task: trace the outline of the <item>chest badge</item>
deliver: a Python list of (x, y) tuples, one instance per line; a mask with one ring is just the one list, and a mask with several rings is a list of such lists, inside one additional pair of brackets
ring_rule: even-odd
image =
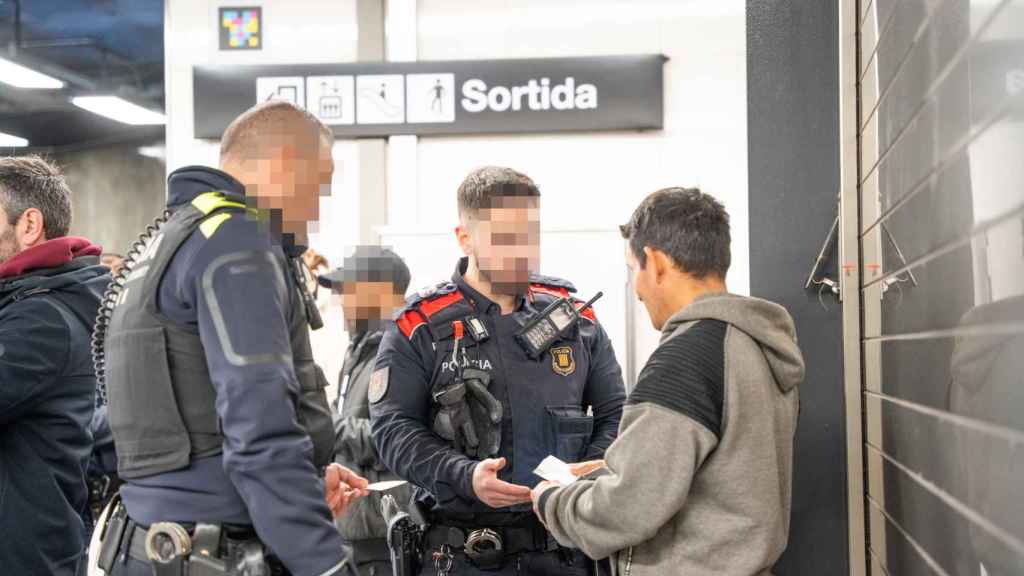
[(552, 356), (552, 368), (555, 373), (564, 376), (568, 376), (572, 374), (577, 370), (572, 347), (568, 346), (559, 346), (551, 349), (550, 352)]

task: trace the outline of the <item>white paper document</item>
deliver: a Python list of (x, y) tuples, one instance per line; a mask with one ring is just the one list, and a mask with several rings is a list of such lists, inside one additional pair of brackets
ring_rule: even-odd
[(367, 489), (371, 491), (377, 491), (381, 492), (390, 490), (394, 488), (408, 483), (403, 480), (394, 480), (392, 481), (383, 481), (370, 484)]
[(534, 471), (534, 474), (546, 480), (552, 481), (564, 485), (572, 484), (578, 478), (571, 472), (568, 464), (553, 456), (548, 456), (542, 461)]

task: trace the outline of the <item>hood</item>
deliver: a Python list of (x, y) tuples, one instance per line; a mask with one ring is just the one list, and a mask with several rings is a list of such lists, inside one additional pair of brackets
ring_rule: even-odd
[(76, 237), (62, 237), (44, 242), (17, 254), (0, 265), (0, 281), (12, 280), (34, 271), (60, 268), (70, 263), (76, 258), (90, 256), (97, 257), (101, 255), (102, 248), (93, 244), (84, 238)]
[(711, 319), (723, 321), (744, 332), (759, 344), (771, 369), (777, 385), (785, 393), (800, 385), (804, 377), (804, 361), (798, 345), (794, 323), (789, 313), (780, 305), (761, 299), (725, 293), (701, 296), (670, 319), (662, 330), (662, 342), (666, 339), (682, 324), (703, 319)]
[(168, 178), (168, 193), (167, 206), (172, 208), (189, 203), (199, 195), (213, 191), (221, 191), (239, 195), (245, 195), (245, 186), (230, 175), (220, 170), (201, 166), (188, 166), (175, 170)]
[(57, 291), (73, 295), (69, 302), (76, 310), (80, 305), (83, 318), (93, 319), (100, 300), (110, 281), (109, 269), (99, 264), (98, 254), (100, 249), (94, 246), (95, 250), (86, 251), (90, 255), (80, 255), (67, 259), (64, 264), (43, 268), (38, 268), (18, 276), (0, 279), (0, 308), (4, 307), (19, 294), (34, 290)]
[[(1024, 296), (1016, 296), (976, 307), (968, 311), (961, 319), (960, 328), (977, 329), (977, 333), (972, 332), (957, 338), (951, 358), (950, 370), (953, 383), (976, 392), (986, 381), (989, 373), (1007, 344), (1022, 338), (1019, 325), (1024, 323)], [(1004, 325), (1006, 330), (992, 329)], [(1010, 361), (1020, 361), (1018, 355)]]

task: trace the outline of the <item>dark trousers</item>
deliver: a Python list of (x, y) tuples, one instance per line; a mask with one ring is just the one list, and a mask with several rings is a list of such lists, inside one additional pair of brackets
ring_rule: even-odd
[(359, 576), (392, 576), (393, 572), (390, 560), (390, 552), (388, 548), (386, 539), (375, 539), (364, 541), (354, 541), (347, 544), (346, 549), (348, 556), (354, 560)]
[(391, 564), (389, 561), (368, 561), (364, 562), (359, 562), (357, 565), (359, 576), (392, 576), (393, 572)]
[(152, 568), (149, 564), (141, 562), (129, 557), (126, 562), (121, 562), (120, 559), (116, 562), (107, 576), (152, 576), (153, 573)]
[[(139, 561), (133, 558), (128, 558), (126, 562), (122, 562), (120, 558), (106, 575), (108, 576), (153, 576), (153, 569), (149, 563)], [(377, 571), (375, 576), (391, 576), (390, 568), (384, 572)], [(360, 567), (360, 575), (365, 576), (365, 574)]]
[[(529, 552), (508, 556), (503, 566), (499, 569), (486, 571), (476, 567), (461, 552), (453, 553), (451, 569), (446, 573), (451, 576), (588, 576), (592, 573), (591, 566), (593, 562), (577, 550), (566, 551), (557, 550), (549, 552)], [(427, 550), (423, 562), (423, 566), (420, 571), (420, 576), (434, 576), (438, 574), (433, 557), (435, 550)]]

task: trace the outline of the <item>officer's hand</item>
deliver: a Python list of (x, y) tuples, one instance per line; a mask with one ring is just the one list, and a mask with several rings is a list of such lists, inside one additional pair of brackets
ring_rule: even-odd
[(589, 461), (576, 463), (572, 463), (568, 465), (571, 472), (574, 476), (581, 477), (594, 471), (605, 467), (606, 465), (605, 460), (593, 460)]
[(325, 480), (326, 501), (335, 518), (342, 515), (352, 503), (369, 494), (367, 488), (370, 482), (340, 464), (333, 463), (326, 469)]
[(512, 484), (498, 479), (497, 472), (506, 466), (506, 458), (482, 460), (474, 469), (472, 482), (474, 491), (478, 499), (492, 508), (502, 508), (530, 501), (530, 487)]
[(546, 480), (539, 483), (531, 492), (531, 497), (533, 504), (533, 509), (538, 518), (543, 522), (543, 517), (540, 510), (538, 508), (541, 496), (547, 489), (560, 486), (557, 482), (547, 481)]

